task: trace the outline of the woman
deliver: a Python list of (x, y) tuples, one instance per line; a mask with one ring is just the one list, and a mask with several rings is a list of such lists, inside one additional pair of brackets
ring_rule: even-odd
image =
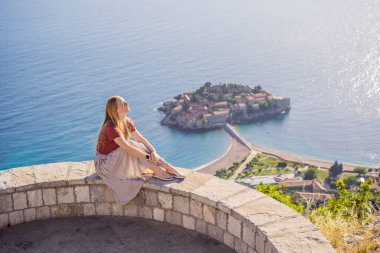
[[(125, 204), (131, 200), (138, 194), (143, 182), (151, 177), (155, 177), (164, 180), (172, 180), (176, 178), (184, 179), (184, 176), (178, 172), (175, 168), (159, 156), (154, 148), (139, 132), (135, 127), (133, 121), (125, 116), (131, 110), (128, 104), (122, 97), (114, 96), (108, 99), (106, 106), (105, 118), (103, 122), (98, 138), (96, 150), (97, 151), (94, 159), (96, 172), (105, 182), (112, 192), (117, 202)], [(133, 136), (134, 141), (128, 139)]]

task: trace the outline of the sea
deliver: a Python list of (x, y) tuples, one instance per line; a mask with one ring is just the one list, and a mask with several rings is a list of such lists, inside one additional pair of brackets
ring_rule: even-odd
[(236, 83), (254, 86), (259, 85), (272, 94), (291, 98), (291, 112), (272, 119), (236, 126), (243, 136), (258, 145), (309, 158), (376, 167), (380, 166), (380, 2), (371, 0), (234, 0), (141, 0), (137, 1), (125, 0), (102, 1), (98, 0), (1, 0), (0, 8), (0, 170), (46, 163), (69, 161), (83, 161), (93, 159), (97, 135), (104, 116), (105, 104), (109, 96), (120, 95), (129, 102), (132, 111), (127, 114), (133, 119), (137, 128), (153, 145), (160, 155), (175, 166), (192, 169), (215, 159), (227, 150), (231, 142), (230, 136), (222, 130), (203, 132), (186, 132), (160, 125), (163, 113), (157, 110), (161, 103), (181, 93), (194, 91), (206, 82), (218, 83)]

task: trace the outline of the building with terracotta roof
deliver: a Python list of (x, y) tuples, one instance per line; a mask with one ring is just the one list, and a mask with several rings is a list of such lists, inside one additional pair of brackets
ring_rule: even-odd
[(291, 178), (288, 178), (280, 182), (277, 183), (280, 185), (286, 187), (289, 189), (294, 190), (298, 189), (301, 190), (305, 190), (315, 192), (325, 192), (326, 190), (318, 181), (314, 179), (312, 180), (299, 180)]

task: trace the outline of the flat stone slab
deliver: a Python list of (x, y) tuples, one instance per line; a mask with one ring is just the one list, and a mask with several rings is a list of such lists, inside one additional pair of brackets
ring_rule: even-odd
[(69, 253), (76, 252), (111, 252), (158, 253), (168, 252), (179, 253), (196, 253), (200, 252), (215, 253), (223, 252), (228, 253), (233, 253), (234, 251), (221, 243), (198, 232), (169, 224), (162, 225), (162, 222), (140, 218), (131, 217), (109, 216), (101, 216), (97, 217), (76, 217), (58, 218), (34, 222), (30, 222), (0, 229), (0, 246), (1, 252), (7, 252), (11, 253), (18, 252), (44, 252), (48, 253), (53, 252), (65, 252)]

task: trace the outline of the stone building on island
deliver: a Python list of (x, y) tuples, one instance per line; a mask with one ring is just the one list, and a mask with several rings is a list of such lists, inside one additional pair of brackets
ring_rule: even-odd
[(290, 109), (290, 97), (274, 96), (270, 93), (264, 90), (259, 86), (252, 88), (248, 85), (232, 84), (222, 84), (214, 85), (207, 83), (194, 92), (190, 93), (187, 92), (177, 96), (174, 101), (167, 101), (158, 109), (166, 113), (161, 122), (164, 125), (175, 126), (183, 129), (192, 130), (211, 129), (221, 127), (227, 123), (233, 123), (251, 122), (259, 119), (268, 118), (283, 113), (287, 113)]

